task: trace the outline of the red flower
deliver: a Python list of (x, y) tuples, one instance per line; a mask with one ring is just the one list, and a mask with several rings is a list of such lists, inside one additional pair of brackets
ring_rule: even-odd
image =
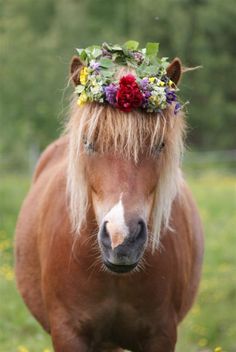
[(122, 77), (119, 82), (119, 88), (116, 95), (116, 107), (125, 112), (129, 112), (133, 109), (135, 109), (141, 106), (143, 101), (143, 95), (141, 91), (140, 90), (135, 78), (132, 74), (128, 74), (128, 75)]

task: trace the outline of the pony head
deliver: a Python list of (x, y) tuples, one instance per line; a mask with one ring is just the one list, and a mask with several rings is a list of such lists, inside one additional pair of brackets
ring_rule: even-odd
[[(184, 116), (180, 110), (175, 115), (175, 104), (170, 104), (163, 110), (150, 113), (137, 108), (127, 112), (106, 104), (95, 102), (89, 102), (79, 107), (74, 96), (72, 103), (72, 111), (67, 127), (69, 138), (69, 153), (67, 179), (67, 186), (70, 203), (70, 213), (73, 229), (79, 236), (86, 224), (96, 222), (96, 236), (102, 260), (106, 267), (117, 274), (132, 271), (140, 263), (146, 249), (150, 247), (154, 250), (158, 247), (160, 240), (160, 235), (169, 225), (172, 203), (177, 195), (181, 180), (181, 174), (179, 168), (183, 148)], [(166, 69), (168, 77), (177, 85), (181, 75), (181, 62), (176, 58)], [(71, 68), (71, 76), (75, 84), (78, 85), (78, 75), (83, 68), (81, 60), (75, 57), (72, 61)], [(127, 67), (120, 67), (117, 71), (117, 77), (121, 77), (125, 74), (130, 73), (135, 76), (136, 71)]]

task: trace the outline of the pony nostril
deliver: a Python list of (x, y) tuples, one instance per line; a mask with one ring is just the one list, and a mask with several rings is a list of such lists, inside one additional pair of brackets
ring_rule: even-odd
[(144, 221), (143, 220), (139, 220), (138, 225), (137, 223), (137, 227), (135, 239), (136, 241), (141, 240), (147, 239), (146, 238), (146, 233), (147, 233), (146, 229), (146, 225)]
[(111, 242), (109, 234), (106, 227), (107, 221), (103, 224), (100, 234), (100, 238), (101, 242), (103, 245), (104, 246), (108, 248), (111, 248)]
[(146, 225), (144, 221), (142, 220), (141, 219), (138, 223), (138, 230), (136, 236), (136, 241), (138, 241), (145, 242), (146, 240), (147, 234)]

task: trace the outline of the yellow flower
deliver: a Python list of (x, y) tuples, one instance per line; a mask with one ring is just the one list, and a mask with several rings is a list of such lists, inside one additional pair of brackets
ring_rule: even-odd
[(84, 66), (80, 73), (80, 83), (83, 85), (85, 85), (87, 81), (88, 75), (88, 67), (85, 66), (85, 68)]
[(29, 351), (26, 347), (21, 345), (21, 346), (18, 347), (17, 351), (20, 352), (29, 352)]
[(216, 347), (214, 350), (214, 352), (222, 352), (223, 351), (221, 347)]
[(13, 270), (9, 265), (5, 264), (4, 265), (0, 267), (0, 276), (3, 276), (6, 280), (11, 281), (14, 279), (14, 274)]
[(154, 77), (150, 77), (149, 80), (150, 83), (154, 83), (154, 82), (156, 78)]
[(162, 81), (159, 81), (158, 85), (162, 87), (166, 84)]
[(78, 101), (77, 102), (78, 105), (81, 106), (85, 104), (87, 102), (88, 98), (86, 93), (84, 92), (83, 91), (79, 97)]
[(170, 79), (168, 83), (169, 87), (173, 87), (171, 86), (175, 85), (173, 81), (171, 80)]

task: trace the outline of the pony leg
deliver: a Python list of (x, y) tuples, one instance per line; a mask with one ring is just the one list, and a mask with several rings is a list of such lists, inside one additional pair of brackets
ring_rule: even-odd
[(151, 337), (149, 341), (147, 341), (147, 343), (142, 350), (142, 352), (174, 352), (177, 340), (177, 331), (176, 326), (171, 326), (173, 327), (168, 327), (165, 331), (163, 328), (161, 336), (158, 332), (155, 336)]
[(143, 350), (143, 352), (174, 352), (175, 350), (175, 344), (168, 343), (162, 344), (159, 343), (155, 345), (153, 344), (150, 346), (146, 348), (146, 346)]
[(51, 328), (51, 334), (54, 350), (56, 352), (90, 352), (90, 347), (89, 349), (90, 344), (86, 337), (80, 336), (74, 326), (69, 323), (70, 321), (67, 316), (63, 310), (57, 310), (54, 315), (50, 322)]
[(51, 336), (52, 334), (52, 339), (54, 350), (56, 352), (70, 352), (74, 351), (79, 352), (89, 352), (89, 347), (86, 341), (82, 338), (72, 333), (73, 332), (64, 331), (59, 334), (58, 332), (52, 331)]
[(151, 342), (146, 345), (142, 351), (143, 352), (174, 352), (175, 350), (175, 348), (176, 342), (168, 340), (162, 339), (157, 339), (156, 342), (154, 341)]

